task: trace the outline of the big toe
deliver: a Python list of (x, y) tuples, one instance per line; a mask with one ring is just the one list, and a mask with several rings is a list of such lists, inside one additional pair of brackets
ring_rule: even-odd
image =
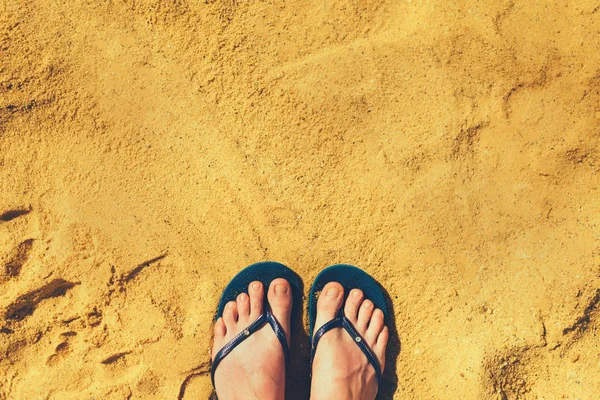
[(286, 334), (289, 344), (290, 338), (290, 327), (291, 323), (290, 320), (293, 300), (291, 287), (288, 281), (282, 278), (277, 278), (270, 283), (268, 294), (268, 299), (272, 313), (277, 320), (282, 326)]
[(334, 282), (328, 282), (323, 288), (317, 302), (317, 314), (315, 324), (315, 331), (319, 329), (322, 325), (336, 317), (342, 305), (344, 296), (344, 290), (341, 284)]

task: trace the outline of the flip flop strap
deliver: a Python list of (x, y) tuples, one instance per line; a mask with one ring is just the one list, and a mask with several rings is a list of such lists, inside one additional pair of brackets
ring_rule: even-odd
[(375, 370), (378, 385), (380, 385), (382, 376), (381, 367), (376, 356), (363, 337), (359, 333), (343, 313), (342, 315), (330, 320), (318, 329), (313, 336), (311, 352), (311, 367), (315, 356), (317, 346), (322, 336), (329, 331), (336, 328), (343, 328), (347, 331), (364, 354), (369, 362)]
[(289, 349), (285, 333), (281, 325), (268, 309), (266, 312), (261, 315), (245, 329), (238, 334), (221, 349), (216, 354), (212, 363), (211, 378), (214, 387), (214, 376), (216, 369), (222, 360), (241, 343), (267, 323), (271, 326), (283, 349), (286, 364), (287, 366)]

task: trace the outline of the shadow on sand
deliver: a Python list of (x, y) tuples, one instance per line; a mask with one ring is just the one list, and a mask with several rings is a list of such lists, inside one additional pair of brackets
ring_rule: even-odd
[[(303, 296), (301, 305), (302, 311), (294, 314), (296, 319), (293, 322), (294, 330), (292, 333), (292, 342), (290, 352), (290, 364), (287, 371), (286, 382), (286, 399), (291, 400), (305, 400), (310, 398), (310, 385), (311, 381), (310, 374), (310, 352), (311, 350), (309, 337), (306, 331), (304, 321), (305, 299)], [(301, 279), (300, 286), (301, 284), (300, 292), (304, 294), (304, 283)]]

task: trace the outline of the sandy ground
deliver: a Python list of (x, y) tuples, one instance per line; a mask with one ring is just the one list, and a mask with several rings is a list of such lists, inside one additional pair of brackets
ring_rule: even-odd
[[(307, 1), (303, 2), (222, 0), (0, 0), (0, 399), (186, 399), (210, 397), (209, 356), (212, 317), (222, 289), (239, 269), (258, 260), (277, 260), (299, 272), (307, 291), (314, 276), (327, 265), (342, 262), (362, 267), (385, 285), (393, 304), (392, 338), (381, 399), (597, 399), (600, 388), (600, 7), (599, 1)], [(304, 328), (295, 332), (294, 360), (289, 372), (289, 399), (308, 399), (308, 345)]]

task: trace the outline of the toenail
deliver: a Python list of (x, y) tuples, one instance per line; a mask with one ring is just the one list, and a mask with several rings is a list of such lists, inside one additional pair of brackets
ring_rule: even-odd
[(335, 287), (329, 287), (326, 293), (327, 298), (328, 297), (333, 298), (337, 297), (340, 291), (339, 292), (339, 288)]
[(254, 290), (258, 290), (260, 287), (260, 283), (258, 282), (254, 282), (253, 284), (252, 282), (252, 287)]
[(275, 285), (275, 293), (279, 295), (283, 295), (288, 294), (289, 290), (289, 286), (285, 284), (277, 284), (279, 285)]
[(228, 305), (228, 309), (229, 307), (230, 309), (235, 307), (235, 304), (233, 303), (229, 303)]
[(353, 296), (356, 298), (360, 297), (360, 292), (358, 290), (354, 290), (353, 292)]
[(369, 302), (365, 302), (364, 304), (365, 308), (371, 308), (372, 306), (373, 305)]

